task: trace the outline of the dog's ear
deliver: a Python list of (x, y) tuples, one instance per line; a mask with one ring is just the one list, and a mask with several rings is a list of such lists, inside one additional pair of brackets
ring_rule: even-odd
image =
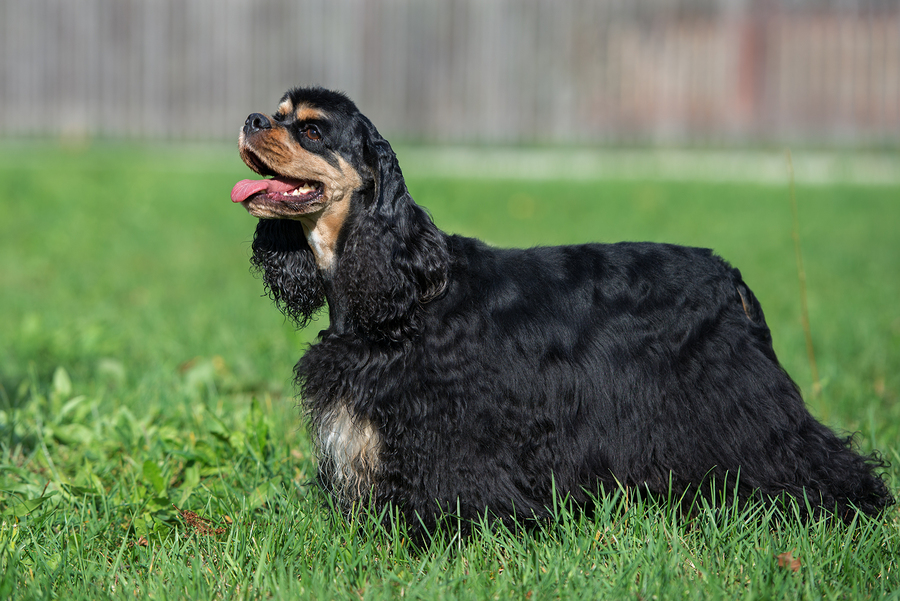
[(448, 277), (449, 259), (446, 236), (438, 230), (427, 213), (413, 201), (408, 192), (396, 157), (390, 145), (366, 118), (359, 114), (358, 135), (362, 143), (361, 149), (366, 176), (371, 178), (363, 194), (353, 200), (359, 204), (345, 227), (346, 236), (334, 282), (336, 289), (347, 304), (349, 321), (374, 338), (399, 340), (415, 334), (419, 326), (418, 309), (443, 291)]
[(315, 263), (313, 253), (308, 244), (301, 224), (297, 221), (277, 219), (259, 219), (253, 241), (251, 263), (261, 274), (268, 294), (284, 314), (291, 318), (302, 328), (325, 303), (324, 285)]

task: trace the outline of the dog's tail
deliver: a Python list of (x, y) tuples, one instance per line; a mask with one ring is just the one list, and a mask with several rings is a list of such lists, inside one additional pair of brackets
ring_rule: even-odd
[(798, 389), (780, 366), (771, 343), (771, 336), (760, 303), (750, 289), (743, 281), (738, 270), (733, 269), (732, 280), (736, 296), (749, 323), (748, 327), (757, 341), (759, 349), (784, 376), (786, 395), (779, 395), (778, 407), (791, 427), (773, 431), (768, 429), (765, 416), (760, 416), (760, 432), (766, 431), (780, 440), (779, 444), (770, 444), (759, 447), (754, 470), (745, 465), (742, 474), (755, 481), (752, 485), (761, 487), (760, 492), (774, 497), (783, 491), (798, 499), (802, 507), (807, 499), (814, 515), (823, 510), (832, 511), (842, 520), (850, 520), (857, 510), (874, 517), (896, 502), (880, 472), (888, 465), (878, 453), (866, 455), (859, 452), (853, 436), (841, 437), (815, 419), (808, 411)]
[(821, 457), (810, 457), (810, 483), (807, 487), (807, 493), (821, 494), (821, 507), (828, 509), (834, 508), (836, 516), (846, 521), (851, 520), (855, 509), (871, 516), (877, 515), (894, 504), (895, 500), (882, 476), (878, 472), (888, 466), (878, 453), (867, 455), (858, 453), (853, 435), (841, 439), (823, 425), (813, 421), (815, 427), (807, 435), (817, 443), (814, 447)]

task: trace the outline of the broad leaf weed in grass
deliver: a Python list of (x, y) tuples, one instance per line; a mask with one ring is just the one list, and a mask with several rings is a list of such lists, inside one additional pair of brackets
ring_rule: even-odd
[[(183, 149), (103, 145), (75, 151), (39, 145), (0, 148), (0, 528), (0, 598), (259, 599), (641, 598), (645, 599), (900, 598), (900, 525), (896, 508), (878, 519), (860, 518), (850, 526), (779, 519), (770, 508), (678, 511), (673, 504), (609, 490), (589, 515), (560, 504), (553, 519), (535, 528), (513, 530), (484, 523), (468, 540), (458, 538), (452, 515), (428, 545), (412, 547), (394, 516), (376, 516), (361, 508), (345, 521), (312, 483), (315, 466), (290, 381), (292, 366), (326, 320), (298, 333), (276, 311), (247, 267), (253, 220), (229, 202), (229, 187), (248, 173), (232, 148)], [(810, 300), (810, 317), (823, 388), (813, 396), (796, 301), (798, 296), (786, 186), (650, 182), (510, 182), (420, 179), (409, 173), (411, 191), (443, 228), (506, 246), (624, 240), (656, 240), (712, 247), (740, 268), (764, 305), (779, 356), (804, 390), (813, 413), (835, 428), (857, 432), (863, 450), (880, 449), (893, 464), (888, 473), (894, 492), (900, 483), (900, 321), (898, 317), (900, 189), (857, 186), (801, 187), (797, 189)]]
[(8, 576), (12, 565), (21, 577), (30, 573), (36, 586), (43, 584), (37, 574), (65, 566), (79, 575), (65, 586), (91, 585), (98, 578), (108, 583), (127, 567), (135, 575), (151, 576), (149, 564), (143, 565), (147, 550), (159, 551), (174, 542), (207, 539), (222, 542), (240, 519), (250, 522), (249, 529), (261, 525), (258, 509), (265, 507), (266, 519), (276, 519), (284, 497), (305, 496), (309, 478), (295, 467), (297, 452), (292, 453), (284, 439), (274, 440), (270, 437), (271, 416), (255, 398), (244, 408), (218, 414), (202, 402), (186, 403), (185, 409), (173, 412), (151, 409), (141, 416), (125, 407), (111, 408), (101, 401), (73, 393), (71, 380), (63, 368), (58, 368), (46, 390), (39, 382), (28, 382), (22, 388), (28, 398), (3, 413), (5, 462), (0, 477), (3, 527), (2, 552)]

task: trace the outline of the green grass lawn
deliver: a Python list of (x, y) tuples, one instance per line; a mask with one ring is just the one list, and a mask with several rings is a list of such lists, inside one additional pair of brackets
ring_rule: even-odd
[[(411, 548), (395, 527), (383, 529), (364, 513), (348, 524), (327, 508), (327, 500), (310, 482), (315, 467), (290, 384), (291, 368), (325, 320), (297, 333), (274, 308), (249, 270), (249, 245), (255, 221), (228, 199), (232, 183), (249, 175), (233, 148), (181, 148), (102, 145), (88, 150), (0, 144), (0, 598), (123, 598), (531, 598), (900, 598), (900, 520), (896, 508), (879, 520), (861, 519), (850, 526), (780, 523), (758, 508), (719, 516), (703, 510), (689, 520), (664, 505), (612, 493), (590, 517), (559, 509), (557, 518), (536, 532), (484, 531), (465, 542), (443, 533), (426, 549)], [(781, 361), (805, 391), (812, 413), (835, 428), (857, 432), (862, 450), (879, 449), (890, 462), (890, 487), (900, 488), (900, 187), (833, 186), (797, 188), (812, 334), (822, 387), (815, 396), (803, 335), (787, 186), (663, 182), (434, 180), (407, 173), (409, 189), (442, 229), (509, 246), (628, 240), (654, 240), (711, 247), (737, 266), (763, 303)]]

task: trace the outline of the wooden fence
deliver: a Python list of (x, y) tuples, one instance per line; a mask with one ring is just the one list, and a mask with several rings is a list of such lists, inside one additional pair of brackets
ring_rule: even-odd
[(320, 84), (346, 90), (386, 135), (413, 140), (478, 143), (688, 143), (711, 144), (785, 142), (895, 145), (900, 139), (900, 3), (896, 0), (0, 0), (0, 136), (94, 136), (178, 139), (220, 139), (234, 136), (249, 111), (273, 111), (283, 90), (296, 84)]

